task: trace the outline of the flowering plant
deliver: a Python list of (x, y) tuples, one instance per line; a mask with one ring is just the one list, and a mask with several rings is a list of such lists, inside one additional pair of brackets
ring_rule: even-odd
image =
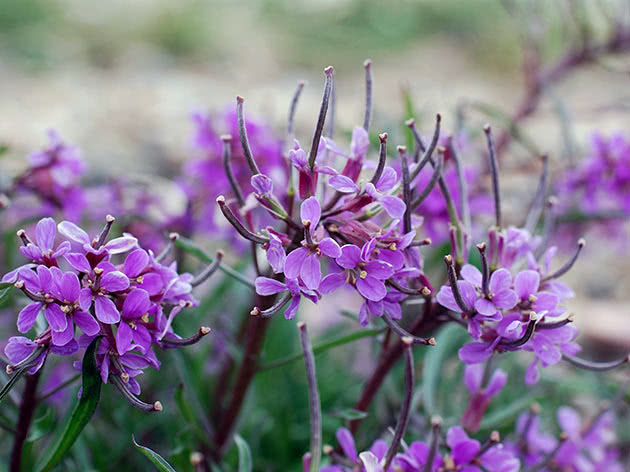
[[(480, 472), (622, 470), (622, 452), (615, 439), (615, 424), (623, 394), (585, 419), (563, 400), (556, 411), (561, 434), (539, 433), (550, 427), (533, 400), (497, 412), (493, 407), (507, 389), (526, 390), (546, 382), (540, 370), (562, 363), (597, 372), (623, 368), (630, 360), (627, 354), (603, 363), (582, 358), (577, 329), (566, 304), (576, 294), (563, 278), (578, 261), (586, 241), (575, 238), (573, 254), (559, 264), (553, 259), (559, 248), (552, 245), (553, 213), (546, 203), (550, 188), (546, 167), (523, 223), (503, 213), (498, 158), (490, 125), (484, 128), (489, 186), (485, 189), (481, 169), (462, 162), (458, 140), (442, 136), (442, 117), (437, 114), (431, 139), (421, 136), (413, 119), (405, 122), (414, 147), (397, 146), (394, 159), (389, 149), (390, 132), (372, 136), (372, 62), (365, 61), (366, 97), (363, 124), (353, 129), (349, 151), (334, 140), (330, 98), (334, 88), (334, 69), (326, 67), (323, 98), (309, 148), (294, 139), (294, 115), (304, 83), (300, 83), (292, 99), (284, 148), (268, 127), (245, 119), (244, 98), (236, 97), (236, 114), (226, 114), (222, 130), (207, 117), (197, 113), (195, 142), (203, 155), (188, 163), (177, 185), (186, 200), (180, 211), (153, 220), (144, 214), (149, 204), (159, 206), (163, 196), (140, 191), (128, 206), (122, 196), (113, 200), (123, 223), (107, 214), (102, 231), (94, 232), (95, 213), (88, 210), (90, 200), (104, 193), (120, 196), (121, 180), (95, 190), (81, 187), (82, 161), (54, 135), (51, 148), (32, 157), (29, 168), (4, 192), (6, 203), (27, 193), (39, 203), (25, 212), (19, 205), (10, 207), (12, 221), (25, 224), (17, 233), (22, 263), (12, 264), (2, 277), (3, 297), (12, 298), (9, 310), (22, 336), (10, 336), (4, 348), (8, 378), (0, 397), (11, 399), (18, 379), (25, 377), (11, 457), (12, 470), (19, 470), (34, 411), (43, 399), (37, 396), (38, 381), (47, 363), (63, 365), (68, 355), (83, 379), (76, 406), (50, 456), (40, 462), (43, 471), (60, 464), (99, 403), (101, 384), (113, 384), (132, 407), (149, 413), (164, 410), (162, 401), (145, 402), (138, 397), (153, 394), (154, 386), (141, 392), (141, 375), (161, 368), (170, 357), (158, 358), (159, 351), (196, 344), (211, 332), (197, 321), (213, 310), (228, 313), (213, 316), (214, 341), (198, 345), (199, 361), (173, 351), (179, 382), (165, 382), (177, 389), (162, 393), (172, 396), (186, 426), (181, 447), (188, 455), (173, 454), (180, 467), (206, 471), (229, 463), (228, 445), (237, 443), (240, 471), (252, 467), (249, 446), (237, 433), (250, 390), (265, 371), (304, 359), (310, 427), (310, 449), (301, 456), (304, 471), (428, 472), (449, 471)], [(321, 409), (335, 403), (322, 395), (322, 369), (317, 369), (315, 355), (336, 346), (371, 337), (379, 353), (374, 363), (360, 359), (340, 377), (342, 413)], [(335, 299), (353, 321), (353, 333), (313, 346), (302, 314)], [(268, 362), (264, 356), (267, 333), (296, 319), (300, 353)], [(191, 238), (200, 233), (231, 244), (236, 263), (251, 256), (250, 267), (236, 269), (224, 262), (222, 250), (211, 259)], [(597, 200), (589, 179), (594, 172), (575, 170), (557, 185), (574, 195)], [(377, 395), (390, 377), (396, 385), (395, 411), (380, 417), (372, 411)], [(452, 404), (438, 408), (436, 383), (454, 372), (458, 378), (444, 395)], [(620, 193), (626, 190), (622, 174), (612, 179), (604, 169), (595, 179)], [(349, 380), (367, 366), (370, 371), (357, 397)], [(220, 271), (230, 277), (197, 294), (192, 291)], [(171, 470), (165, 458), (134, 442), (162, 470)], [(191, 265), (191, 255), (207, 264), (194, 274), (179, 268)], [(193, 325), (197, 333), (185, 338), (175, 333)], [(271, 344), (285, 344), (291, 335), (286, 331)], [(359, 427), (365, 421), (373, 429), (359, 437)], [(43, 400), (71, 384), (72, 379), (53, 389)], [(370, 159), (372, 141), (378, 144), (377, 160)], [(347, 424), (330, 421), (329, 416), (341, 416)], [(321, 323), (336, 324), (318, 311)], [(281, 385), (266, 386), (281, 396)], [(323, 443), (333, 433), (336, 446)], [(394, 368), (402, 357), (402, 376)], [(239, 306), (245, 314), (234, 323)], [(504, 415), (490, 422), (492, 411)]]

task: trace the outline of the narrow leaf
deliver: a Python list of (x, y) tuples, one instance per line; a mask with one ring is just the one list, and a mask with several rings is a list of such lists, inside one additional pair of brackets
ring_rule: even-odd
[[(320, 354), (334, 347), (338, 346), (368, 337), (373, 337), (385, 331), (385, 328), (380, 328), (376, 329), (367, 329), (358, 331), (323, 342), (313, 346), (313, 351), (314, 355)], [(262, 371), (271, 369), (285, 365), (292, 362), (303, 358), (303, 354), (300, 350), (300, 352), (271, 362), (262, 366), (259, 370)]]
[(21, 376), (27, 372), (28, 368), (22, 368), (15, 371), (9, 378), (7, 382), (0, 391), (0, 403), (4, 398), (12, 389), (17, 381)]
[(132, 434), (132, 441), (134, 446), (152, 462), (159, 471), (166, 472), (176, 472), (174, 468), (159, 454), (147, 447), (141, 445), (137, 443), (134, 436)]
[(443, 373), (443, 363), (450, 358), (463, 343), (467, 335), (466, 331), (456, 324), (451, 324), (439, 332), (437, 336), (437, 345), (428, 351), (424, 360), (423, 379), (423, 384), (422, 389), (417, 391), (412, 403), (412, 412), (420, 400), (420, 395), (422, 395), (423, 403), (424, 408), (428, 415), (432, 415), (440, 413), (436, 411), (437, 389)]
[(369, 413), (351, 408), (341, 410), (337, 410), (330, 413), (334, 416), (349, 421), (358, 420), (366, 418)]
[[(180, 238), (175, 241), (175, 246), (187, 253), (193, 255), (201, 261), (209, 264), (214, 262), (214, 258), (208, 255), (191, 241), (184, 238)], [(219, 270), (232, 277), (250, 288), (255, 289), (254, 283), (242, 274), (229, 266), (223, 264), (219, 265)]]
[(236, 434), (235, 437), (235, 442), (238, 449), (238, 457), (239, 461), (238, 466), (238, 472), (252, 472), (252, 458), (250, 449), (247, 443), (240, 435)]
[(56, 444), (50, 451), (45, 459), (37, 469), (40, 472), (48, 471), (57, 465), (70, 449), (78, 437), (93, 415), (99, 402), (102, 382), (96, 363), (95, 353), (101, 338), (100, 336), (93, 340), (87, 349), (83, 359), (82, 368), (82, 390), (81, 397), (78, 402)]

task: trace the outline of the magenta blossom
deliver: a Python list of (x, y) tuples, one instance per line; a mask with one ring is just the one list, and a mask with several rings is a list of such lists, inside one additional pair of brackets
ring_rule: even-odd
[(320, 220), (321, 214), (321, 209), (319, 203), (315, 197), (310, 197), (301, 204), (301, 219), (306, 228), (306, 240), (302, 242), (303, 246), (294, 250), (287, 256), (284, 269), (284, 273), (288, 279), (296, 279), (300, 277), (305, 286), (311, 290), (316, 290), (319, 286), (322, 276), (319, 258), (323, 255), (333, 258), (341, 256), (341, 250), (336, 241), (331, 238), (321, 236), (322, 231), (317, 232), (317, 226)]

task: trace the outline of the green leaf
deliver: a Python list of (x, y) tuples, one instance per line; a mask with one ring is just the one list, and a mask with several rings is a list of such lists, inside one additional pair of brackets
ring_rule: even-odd
[[(180, 238), (175, 241), (175, 246), (187, 253), (191, 254), (203, 262), (210, 264), (214, 262), (214, 258), (208, 255), (191, 241), (185, 238)], [(242, 274), (229, 266), (223, 264), (219, 265), (219, 270), (223, 271), (227, 275), (229, 275), (250, 288), (255, 289), (254, 283)]]
[(27, 372), (28, 368), (23, 368), (15, 371), (9, 378), (7, 383), (3, 387), (0, 391), (0, 403), (4, 398), (12, 389), (17, 381), (23, 374)]
[[(366, 329), (358, 331), (318, 344), (313, 347), (314, 356), (320, 354), (334, 347), (342, 345), (360, 339), (368, 337), (373, 337), (385, 331), (385, 328), (379, 328), (375, 329)], [(271, 369), (285, 365), (292, 362), (303, 358), (303, 354), (300, 350), (300, 352), (271, 362), (262, 366), (259, 370), (262, 371)]]
[(252, 458), (250, 449), (247, 443), (240, 435), (236, 434), (234, 439), (238, 450), (238, 472), (252, 472)]
[(450, 324), (440, 331), (436, 337), (436, 346), (428, 351), (424, 360), (424, 367), (423, 384), (422, 389), (415, 394), (412, 403), (412, 411), (420, 400), (420, 393), (422, 396), (424, 409), (428, 415), (433, 415), (438, 413), (436, 410), (436, 394), (440, 379), (442, 375), (443, 367), (444, 362), (463, 344), (467, 336), (467, 332), (457, 324)]
[(363, 419), (367, 417), (369, 413), (351, 408), (346, 409), (332, 411), (330, 415), (349, 421)]
[(0, 283), (0, 302), (1, 304), (8, 295), (9, 295), (10, 291), (13, 286), (13, 284), (7, 283)]
[(96, 365), (95, 353), (101, 338), (100, 336), (93, 340), (87, 349), (83, 359), (82, 372), (82, 394), (75, 408), (65, 426), (63, 432), (59, 435), (59, 439), (54, 447), (50, 449), (45, 460), (43, 460), (37, 470), (41, 472), (50, 470), (57, 465), (70, 449), (84, 428), (93, 416), (99, 402), (101, 389), (102, 384), (100, 374)]
[(536, 397), (531, 395), (525, 396), (517, 399), (513, 402), (485, 416), (480, 426), (480, 430), (488, 430), (495, 429), (507, 421), (513, 421), (520, 412), (526, 409), (536, 401)]
[(132, 434), (132, 439), (133, 445), (153, 463), (157, 469), (163, 472), (176, 472), (174, 468), (160, 455), (149, 448), (141, 445), (137, 443), (134, 436)]

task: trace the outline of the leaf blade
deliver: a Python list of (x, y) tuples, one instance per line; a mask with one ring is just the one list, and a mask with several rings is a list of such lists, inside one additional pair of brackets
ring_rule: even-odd
[(40, 472), (48, 471), (57, 465), (70, 449), (95, 412), (100, 399), (100, 395), (102, 383), (98, 369), (96, 365), (95, 353), (101, 338), (100, 336), (92, 341), (88, 347), (85, 354), (82, 367), (82, 393), (80, 398), (54, 448), (51, 448), (48, 456), (37, 469)]
[(252, 458), (250, 449), (247, 443), (240, 435), (236, 434), (234, 438), (238, 451), (238, 472), (252, 472)]
[(132, 440), (134, 447), (138, 450), (154, 464), (156, 468), (162, 472), (177, 472), (162, 456), (151, 449), (145, 446), (138, 444), (135, 439), (134, 435), (132, 435)]

